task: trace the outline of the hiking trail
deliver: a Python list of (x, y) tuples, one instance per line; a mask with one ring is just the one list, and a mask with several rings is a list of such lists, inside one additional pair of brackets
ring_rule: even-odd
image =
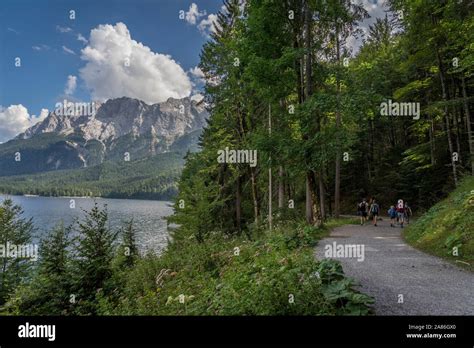
[[(345, 274), (356, 281), (359, 285), (357, 289), (375, 298), (374, 308), (377, 315), (474, 315), (474, 273), (462, 269), (435, 256), (429, 255), (412, 247), (405, 242), (401, 236), (402, 229), (398, 226), (390, 228), (390, 220), (385, 218), (375, 227), (368, 221), (364, 226), (356, 225), (347, 225), (336, 228), (332, 231), (329, 237), (321, 240), (315, 250), (315, 256), (319, 259), (325, 258), (324, 248), (328, 244), (354, 244), (364, 245), (365, 256), (363, 261), (357, 261), (357, 257), (347, 258), (334, 258), (341, 262)], [(400, 293), (403, 295), (403, 303), (398, 303)]]

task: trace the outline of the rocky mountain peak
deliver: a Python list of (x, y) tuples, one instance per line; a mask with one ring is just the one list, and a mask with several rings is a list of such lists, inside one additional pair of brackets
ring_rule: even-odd
[[(83, 167), (96, 165), (105, 161), (123, 161), (125, 151), (129, 153), (133, 160), (157, 154), (174, 151), (185, 152), (191, 149), (196, 152), (199, 135), (206, 124), (208, 115), (204, 103), (199, 103), (189, 98), (178, 99), (170, 98), (164, 102), (150, 105), (140, 100), (126, 97), (107, 100), (92, 112), (86, 113), (64, 114), (56, 110), (50, 113), (46, 118), (12, 140), (0, 146), (15, 151), (24, 149), (26, 156), (31, 156), (31, 161), (14, 170), (14, 174)], [(11, 154), (6, 154), (4, 159), (7, 162)], [(4, 160), (0, 155), (0, 163)]]

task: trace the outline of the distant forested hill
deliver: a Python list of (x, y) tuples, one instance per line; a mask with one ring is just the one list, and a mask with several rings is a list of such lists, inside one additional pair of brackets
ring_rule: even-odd
[(177, 191), (176, 181), (178, 180), (184, 160), (182, 153), (165, 153), (129, 162), (114, 162), (108, 161), (93, 167), (45, 172), (40, 174), (22, 175), (2, 177), (0, 183), (0, 193), (19, 195), (24, 194), (51, 196), (98, 196), (112, 198), (170, 199), (176, 195)]

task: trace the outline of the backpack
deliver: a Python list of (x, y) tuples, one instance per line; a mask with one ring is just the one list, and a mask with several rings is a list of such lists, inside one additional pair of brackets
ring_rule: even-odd
[(372, 213), (378, 214), (379, 212), (379, 208), (378, 204), (375, 203), (372, 205), (371, 212)]
[(359, 203), (358, 207), (358, 211), (362, 212), (366, 211), (366, 205), (367, 203), (362, 202), (360, 203)]

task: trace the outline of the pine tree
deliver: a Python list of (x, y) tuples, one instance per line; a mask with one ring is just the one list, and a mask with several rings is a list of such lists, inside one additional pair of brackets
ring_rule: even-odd
[(136, 230), (134, 226), (133, 218), (126, 222), (124, 227), (121, 230), (121, 242), (120, 246), (117, 251), (117, 259), (118, 259), (115, 263), (116, 267), (121, 268), (129, 268), (133, 266), (136, 262), (139, 256), (138, 248), (136, 242)]
[(72, 290), (71, 275), (71, 262), (69, 249), (71, 245), (70, 233), (71, 227), (66, 227), (61, 223), (52, 230), (41, 242), (40, 249), (41, 253), (38, 266), (27, 284), (19, 287), (12, 298), (6, 306), (9, 312), (13, 314), (30, 315), (66, 315), (72, 312), (73, 303), (71, 301)]
[(112, 290), (107, 287), (107, 282), (112, 275), (112, 261), (114, 257), (114, 243), (116, 239), (117, 233), (113, 233), (108, 227), (108, 215), (106, 207), (101, 211), (96, 203), (92, 209), (85, 214), (84, 220), (78, 222), (78, 239), (76, 246), (74, 265), (74, 295), (77, 300), (77, 305), (75, 310), (77, 314), (96, 314), (97, 308), (97, 295), (100, 290), (106, 296)]
[(16, 247), (31, 243), (32, 234), (34, 230), (31, 218), (28, 220), (22, 217), (23, 211), (20, 206), (14, 204), (11, 199), (5, 199), (0, 206), (0, 250), (4, 252), (0, 256), (0, 305), (4, 304), (8, 297), (14, 290), (26, 277), (31, 266), (31, 260), (18, 257), (8, 257), (7, 253), (10, 246)]

